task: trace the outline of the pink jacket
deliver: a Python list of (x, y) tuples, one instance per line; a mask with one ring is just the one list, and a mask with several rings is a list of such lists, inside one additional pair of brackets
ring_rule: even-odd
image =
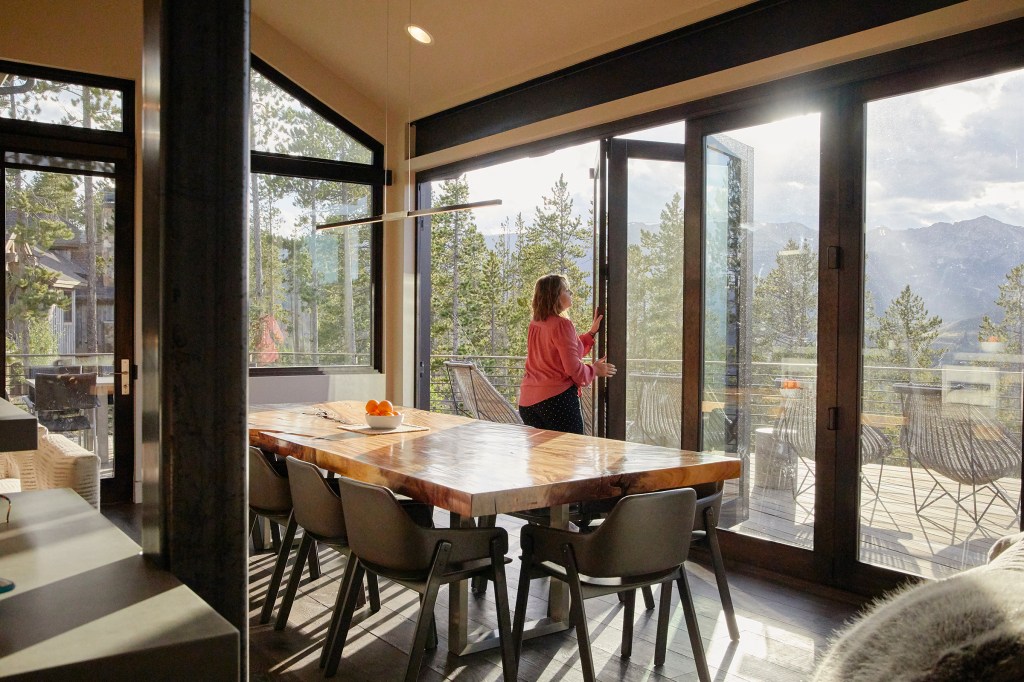
[(553, 315), (542, 321), (531, 321), (528, 330), (526, 365), (519, 398), (519, 406), (529, 406), (559, 394), (572, 386), (587, 386), (595, 379), (595, 371), (592, 366), (584, 363), (582, 359), (594, 346), (594, 338), (588, 333), (577, 335), (574, 325), (568, 318)]

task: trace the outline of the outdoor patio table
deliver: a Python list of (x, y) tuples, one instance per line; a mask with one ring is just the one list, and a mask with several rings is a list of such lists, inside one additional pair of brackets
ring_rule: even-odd
[[(552, 525), (567, 526), (569, 503), (682, 487), (740, 477), (741, 460), (724, 456), (497, 423), (400, 407), (406, 424), (428, 428), (420, 431), (392, 432), (370, 435), (341, 428), (364, 422), (363, 402), (346, 401), (316, 404), (272, 406), (249, 414), (249, 443), (278, 454), (294, 456), (344, 476), (388, 487), (398, 493), (450, 511), (452, 527), (473, 525), (473, 518), (550, 506)], [(450, 593), (449, 650), (457, 656), (497, 646), (496, 634), (492, 632), (470, 641), (468, 626), (468, 586), (464, 582)], [(529, 624), (528, 638), (568, 628), (568, 594), (557, 584), (550, 587), (548, 618)]]

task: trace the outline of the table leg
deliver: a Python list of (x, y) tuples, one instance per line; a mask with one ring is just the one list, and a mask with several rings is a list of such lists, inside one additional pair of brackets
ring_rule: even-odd
[[(469, 580), (449, 584), (449, 653), (459, 656), (500, 647), (500, 641), (497, 630), (485, 631), (470, 637), (468, 612), (469, 602)], [(569, 608), (570, 600), (567, 586), (560, 581), (550, 581), (547, 617), (534, 621), (529, 621), (525, 624), (523, 636), (528, 639), (566, 630), (571, 627)], [(567, 528), (569, 524), (569, 505), (561, 505), (551, 509), (550, 523), (554, 527)], [(450, 512), (450, 527), (475, 527), (474, 519)]]
[[(497, 641), (489, 646), (475, 647), (470, 646), (468, 634), (468, 625), (469, 581), (464, 580), (449, 585), (449, 631), (448, 636), (449, 652), (458, 655), (463, 655), (486, 648), (497, 648)], [(472, 527), (476, 526), (472, 517), (464, 517), (458, 513), (450, 512), (450, 528)]]

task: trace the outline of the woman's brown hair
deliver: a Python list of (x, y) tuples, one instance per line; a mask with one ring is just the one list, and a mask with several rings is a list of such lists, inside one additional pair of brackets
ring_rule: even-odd
[(551, 316), (560, 314), (559, 305), (559, 299), (563, 290), (569, 290), (568, 280), (564, 276), (557, 274), (549, 274), (541, 277), (536, 281), (532, 303), (533, 320), (542, 321)]

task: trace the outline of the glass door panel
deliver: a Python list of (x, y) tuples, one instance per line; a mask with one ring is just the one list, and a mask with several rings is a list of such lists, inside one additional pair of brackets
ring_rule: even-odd
[(615, 139), (610, 145), (608, 172), (609, 201), (608, 214), (608, 357), (625, 381), (609, 383), (608, 435), (615, 438), (679, 448), (681, 444), (682, 394), (684, 144)]
[[(37, 417), (50, 431), (63, 434), (99, 456), (102, 479), (115, 476), (115, 395), (120, 395), (121, 378), (115, 366), (115, 181), (105, 168), (110, 164), (66, 163), (61, 158), (33, 158), (31, 167), (23, 155), (8, 154), (4, 177), (5, 216), (6, 368), (6, 389), (12, 401)], [(131, 478), (132, 465), (117, 468), (119, 474)]]
[(1020, 528), (1022, 393), (1024, 361), (1024, 214), (1020, 200), (1024, 185), (1024, 120), (1020, 115), (1020, 93), (1024, 91), (1024, 71), (1016, 71), (866, 103), (866, 216), (860, 456), (860, 561), (937, 579), (984, 562), (995, 539)]
[(704, 278), (703, 448), (736, 453), (745, 461), (742, 478), (728, 482), (720, 525), (741, 533), (809, 549), (813, 546), (818, 283), (819, 114), (811, 114), (705, 136)]

